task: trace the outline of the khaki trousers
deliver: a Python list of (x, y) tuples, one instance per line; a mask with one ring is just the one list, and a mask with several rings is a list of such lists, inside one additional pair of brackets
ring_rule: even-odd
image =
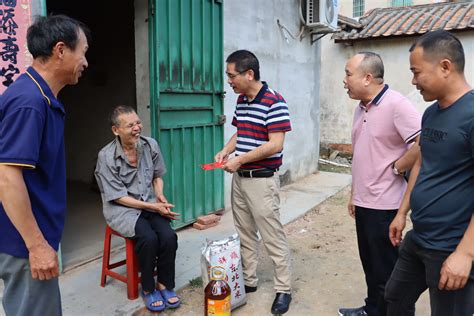
[(257, 232), (259, 232), (262, 238), (264, 246), (274, 265), (274, 287), (276, 292), (287, 293), (291, 292), (290, 253), (288, 243), (280, 220), (279, 207), (280, 202), (279, 191), (280, 187), (279, 178), (276, 173), (273, 177), (265, 178), (247, 178), (241, 177), (237, 174), (234, 174), (232, 184), (232, 191), (231, 200), (233, 213), (234, 223), (241, 240), (241, 252), (245, 284), (248, 286), (257, 287), (258, 279), (256, 274), (258, 261), (258, 237)]

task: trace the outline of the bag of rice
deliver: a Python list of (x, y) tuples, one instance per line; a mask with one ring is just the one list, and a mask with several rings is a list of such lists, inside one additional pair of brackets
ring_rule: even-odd
[(246, 303), (246, 296), (244, 288), (244, 284), (241, 259), (240, 254), (240, 238), (237, 233), (225, 239), (213, 241), (208, 239), (202, 250), (201, 261), (202, 276), (204, 287), (210, 282), (210, 268), (213, 266), (221, 266), (225, 268), (226, 274), (225, 280), (229, 285), (231, 289), (231, 308), (233, 309)]

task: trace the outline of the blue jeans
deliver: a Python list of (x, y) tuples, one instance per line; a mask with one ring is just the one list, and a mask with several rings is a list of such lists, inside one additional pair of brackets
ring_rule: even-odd
[(469, 280), (465, 287), (456, 291), (439, 290), (438, 286), (442, 264), (451, 253), (447, 251), (440, 251), (423, 248), (416, 244), (412, 237), (412, 230), (406, 234), (400, 249), (399, 258), (393, 272), (386, 286), (385, 298), (387, 303), (387, 314), (390, 316), (398, 316), (415, 315), (415, 311), (413, 305), (425, 290), (429, 288), (431, 311), (431, 315), (436, 316), (472, 316), (474, 313), (474, 269), (471, 269)]

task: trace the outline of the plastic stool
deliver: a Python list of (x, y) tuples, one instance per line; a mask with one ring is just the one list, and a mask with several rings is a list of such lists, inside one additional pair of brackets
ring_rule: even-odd
[[(112, 229), (107, 224), (105, 232), (103, 260), (100, 286), (105, 287), (106, 277), (109, 276), (127, 284), (127, 293), (128, 299), (133, 300), (138, 298), (138, 285), (140, 281), (138, 270), (138, 261), (134, 252), (135, 241), (131, 239), (123, 237), (122, 235)], [(126, 259), (113, 263), (110, 263), (110, 252), (111, 240), (112, 234), (125, 239), (126, 247)], [(126, 265), (126, 275), (123, 275), (111, 270), (122, 265)]]

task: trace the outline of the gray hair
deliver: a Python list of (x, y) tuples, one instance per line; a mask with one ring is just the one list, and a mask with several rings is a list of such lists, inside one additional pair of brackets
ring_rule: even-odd
[(111, 126), (118, 126), (120, 125), (119, 116), (123, 114), (136, 113), (135, 109), (130, 106), (124, 105), (119, 105), (113, 109), (110, 115), (110, 122)]

